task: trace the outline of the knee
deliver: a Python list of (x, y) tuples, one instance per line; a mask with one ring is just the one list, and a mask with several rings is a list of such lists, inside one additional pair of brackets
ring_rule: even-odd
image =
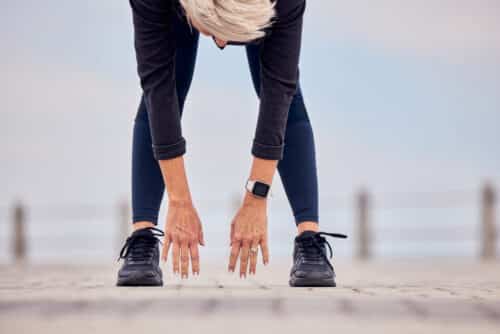
[(290, 107), (287, 124), (293, 124), (299, 122), (309, 122), (309, 118), (301, 92), (300, 88), (298, 88), (292, 100)]
[(135, 121), (136, 122), (148, 122), (148, 117), (147, 110), (145, 102), (144, 97), (142, 97), (136, 114)]

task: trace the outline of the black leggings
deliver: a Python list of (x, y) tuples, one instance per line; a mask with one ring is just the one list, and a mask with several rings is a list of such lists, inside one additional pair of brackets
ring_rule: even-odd
[[(290, 107), (285, 136), (285, 146), (283, 159), (278, 163), (278, 169), (297, 224), (307, 221), (318, 222), (318, 189), (314, 141), (312, 128), (307, 113), (299, 84)], [(165, 186), (158, 163), (153, 156), (151, 136), (146, 103), (142, 97), (135, 121), (133, 139), (132, 168), (132, 205), (134, 222), (147, 221), (156, 224)], [(175, 25), (177, 41), (176, 66), (176, 85), (181, 113), (192, 81), (196, 60), (199, 36), (198, 32), (191, 30), (185, 21), (179, 18)], [(256, 93), (259, 95), (260, 85), (259, 45), (248, 45), (246, 49), (247, 57)]]

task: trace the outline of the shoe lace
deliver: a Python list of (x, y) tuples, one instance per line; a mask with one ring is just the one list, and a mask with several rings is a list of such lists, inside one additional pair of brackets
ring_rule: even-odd
[[(333, 269), (331, 264), (329, 260), (333, 257), (333, 252), (332, 247), (328, 241), (322, 236), (326, 236), (336, 238), (346, 239), (348, 235), (337, 233), (317, 232), (306, 237), (299, 238), (298, 243), (298, 251), (303, 257), (306, 261), (317, 261), (321, 259), (323, 260)], [(329, 252), (329, 256), (327, 256), (325, 249), (328, 248)]]
[(153, 256), (153, 250), (160, 241), (157, 237), (163, 237), (164, 233), (160, 229), (153, 227), (149, 227), (147, 228), (141, 229), (134, 232), (127, 238), (125, 243), (120, 252), (118, 260), (127, 258), (131, 260), (139, 261), (150, 260)]

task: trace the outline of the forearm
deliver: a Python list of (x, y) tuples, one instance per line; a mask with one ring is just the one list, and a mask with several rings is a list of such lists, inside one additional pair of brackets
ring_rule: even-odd
[(185, 168), (184, 159), (182, 156), (167, 160), (160, 160), (159, 163), (160, 167), (167, 190), (168, 196), (170, 202), (191, 203), (191, 195)]
[[(254, 157), (250, 173), (249, 179), (262, 182), (268, 184), (272, 184), (273, 178), (276, 171), (278, 160), (268, 160)], [(248, 192), (246, 192), (244, 203), (247, 204), (255, 204), (266, 205), (267, 201), (264, 199), (254, 196)]]

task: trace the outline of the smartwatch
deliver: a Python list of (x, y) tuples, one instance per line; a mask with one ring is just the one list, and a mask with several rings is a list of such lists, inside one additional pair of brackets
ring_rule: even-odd
[(254, 196), (262, 198), (267, 198), (269, 194), (270, 189), (270, 185), (267, 184), (259, 181), (249, 180), (248, 179), (246, 186), (247, 191), (254, 195)]

